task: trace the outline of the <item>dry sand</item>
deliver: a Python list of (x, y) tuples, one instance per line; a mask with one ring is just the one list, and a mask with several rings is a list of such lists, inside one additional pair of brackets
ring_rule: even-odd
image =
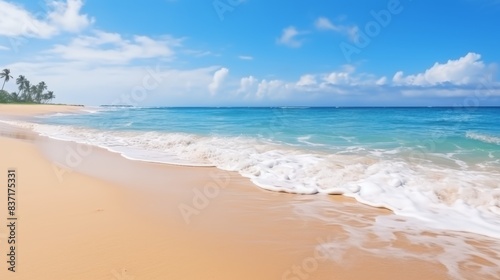
[(46, 114), (55, 113), (66, 113), (79, 112), (84, 108), (82, 106), (62, 105), (40, 105), (18, 104), (0, 104), (0, 116), (29, 116)]
[[(364, 227), (363, 223), (374, 222), (377, 217), (393, 214), (386, 210), (367, 207), (347, 198), (302, 196), (262, 191), (240, 175), (211, 168), (182, 167), (126, 160), (119, 155), (101, 149), (48, 139), (25, 132), (8, 133), (12, 128), (3, 126), (0, 140), (0, 202), (0, 279), (89, 279), (118, 280), (161, 279), (391, 279), (450, 279), (445, 267), (438, 262), (414, 259), (402, 259), (397, 256), (371, 254), (354, 247), (342, 252), (341, 258), (335, 261), (338, 252), (334, 247), (325, 258), (316, 248), (325, 241), (343, 242), (350, 235), (343, 227), (323, 220), (303, 217), (296, 211), (321, 203), (333, 218), (337, 217), (351, 227)], [(7, 214), (7, 171), (10, 167), (17, 169), (17, 217), (17, 260), (15, 274), (7, 270), (6, 218)], [(0, 113), (33, 114), (73, 110), (73, 107), (43, 107), (22, 105), (22, 111), (1, 105)], [(415, 245), (402, 237), (395, 240), (399, 248), (426, 253), (441, 249)], [(388, 245), (374, 239), (370, 246), (381, 248)], [(180, 208), (190, 215), (183, 217)]]

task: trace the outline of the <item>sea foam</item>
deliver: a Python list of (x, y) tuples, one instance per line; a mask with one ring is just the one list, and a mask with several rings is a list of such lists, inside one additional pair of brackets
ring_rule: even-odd
[[(122, 131), (106, 131), (66, 126), (11, 122), (11, 124), (32, 129), (39, 134), (57, 139), (99, 146), (121, 154), (130, 159), (196, 166), (213, 166), (225, 170), (238, 172), (242, 175), (249, 178), (258, 186), (269, 191), (284, 192), (299, 194), (340, 194), (354, 198), (360, 202), (371, 206), (389, 208), (399, 215), (419, 219), (431, 228), (470, 232), (500, 238), (500, 172), (457, 169), (437, 165), (418, 159), (398, 157), (389, 152), (391, 158), (373, 156), (373, 151), (358, 151), (354, 154), (333, 154), (299, 149), (294, 147), (253, 138), (237, 137), (203, 136), (181, 133)], [(376, 150), (375, 154), (386, 154)]]
[(466, 137), (472, 139), (480, 141), (487, 143), (493, 144), (500, 145), (500, 136), (495, 136), (484, 134), (472, 132), (467, 132), (466, 135)]

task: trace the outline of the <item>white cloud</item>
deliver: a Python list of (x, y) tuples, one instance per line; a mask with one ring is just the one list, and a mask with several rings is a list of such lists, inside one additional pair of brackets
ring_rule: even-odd
[(0, 1), (0, 18), (2, 19), (0, 22), (0, 35), (11, 37), (20, 36), (47, 38), (56, 34), (57, 30), (55, 27), (44, 21), (39, 20), (33, 15), (20, 6), (4, 1)]
[(350, 65), (345, 65), (347, 66), (344, 66), (342, 71), (334, 72), (332, 72), (326, 75), (323, 79), (327, 84), (334, 85), (346, 85), (353, 84), (357, 79), (356, 77), (352, 77), (352, 75), (355, 71), (354, 67)]
[(221, 68), (214, 73), (212, 81), (209, 85), (208, 88), (211, 94), (211, 95), (215, 95), (219, 89), (222, 84), (229, 73), (229, 70), (226, 68)]
[(247, 76), (249, 77), (245, 77), (241, 78), (240, 82), (240, 86), (236, 93), (239, 94), (246, 94), (246, 96), (251, 95), (249, 94), (255, 93), (256, 87), (258, 83), (258, 81), (255, 77), (251, 76)]
[(449, 60), (445, 64), (436, 63), (430, 68), (423, 73), (413, 75), (405, 76), (402, 70), (396, 73), (393, 78), (393, 83), (397, 85), (424, 86), (432, 86), (445, 84), (458, 85), (469, 85), (492, 81), (494, 74), (494, 69), (493, 65), (486, 65), (481, 59), (481, 55), (474, 53), (469, 53), (466, 55), (456, 60)]
[(67, 0), (67, 2), (54, 1), (50, 3), (53, 10), (47, 17), (50, 23), (56, 26), (59, 26), (62, 30), (72, 32), (77, 32), (85, 28), (92, 23), (95, 19), (91, 19), (86, 15), (79, 14), (83, 4), (83, 0)]
[(0, 51), (3, 51), (10, 50), (10, 48), (0, 45)]
[(285, 102), (303, 100), (325, 95), (333, 94), (337, 96), (344, 95), (346, 96), (369, 92), (378, 92), (380, 87), (386, 88), (387, 78), (365, 73), (356, 73), (356, 68), (351, 65), (344, 65), (340, 70), (328, 73), (310, 74), (305, 74), (299, 77), (298, 81), (292, 82), (280, 79), (266, 80), (268, 79), (259, 80), (252, 76), (241, 78), (239, 82), (239, 87), (236, 92), (239, 95), (243, 94), (245, 100), (262, 102), (267, 101), (281, 101)]
[(336, 71), (323, 75), (323, 82), (321, 85), (324, 87), (340, 86), (344, 87), (349, 86), (355, 87), (359, 86), (372, 87), (385, 85), (387, 81), (387, 77), (380, 77), (372, 74), (366, 73), (356, 73), (356, 68), (351, 65), (344, 65), (340, 71)]
[(383, 76), (385, 77), (382, 77), (375, 82), (376, 85), (382, 86), (387, 84), (387, 77)]
[[(180, 51), (182, 52), (181, 53), (196, 57), (217, 56), (215, 54), (209, 51), (201, 50), (194, 50), (188, 49), (184, 49)], [(183, 40), (182, 39), (178, 39), (178, 43), (181, 44), (179, 43)]]
[[(148, 61), (149, 67), (125, 65), (89, 63), (81, 60), (65, 60), (59, 61), (52, 59), (44, 62), (17, 63), (5, 66), (11, 69), (14, 75), (23, 74), (34, 83), (44, 79), (57, 96), (57, 102), (68, 103), (79, 103), (96, 105), (113, 103), (117, 98), (125, 95), (125, 99), (135, 92), (137, 86), (146, 88), (146, 98), (135, 105), (140, 106), (152, 106), (165, 105), (174, 106), (269, 105), (335, 105), (342, 104), (415, 105), (414, 100), (430, 100), (430, 102), (444, 98), (479, 96), (479, 103), (487, 106), (487, 98), (500, 96), (500, 84), (494, 82), (480, 87), (476, 86), (440, 84), (423, 87), (418, 85), (395, 83), (385, 77), (362, 72), (352, 65), (345, 65), (335, 71), (323, 73), (306, 73), (293, 80), (275, 78), (259, 79), (252, 75), (241, 77), (232, 77), (228, 69), (215, 66), (185, 70), (164, 68), (156, 70), (154, 65), (165, 62), (161, 60)], [(122, 44), (124, 40), (119, 34), (104, 33), (99, 36), (84, 37), (79, 44), (84, 45), (114, 46)], [(147, 80), (147, 86), (143, 86), (144, 80), (153, 72), (154, 78)], [(15, 91), (15, 84), (6, 84), (9, 91)], [(157, 80), (161, 81), (158, 86), (154, 86)]]
[(170, 58), (175, 54), (171, 47), (180, 46), (180, 40), (168, 37), (155, 40), (146, 36), (135, 36), (130, 40), (124, 38), (120, 35), (116, 33), (109, 33), (100, 31), (96, 31), (93, 36), (80, 36), (74, 39), (67, 45), (55, 45), (48, 53), (57, 55), (66, 60), (80, 61), (100, 63), (123, 64), (136, 59), (161, 58), (165, 59)]
[[(168, 68), (160, 62), (146, 66), (121, 66), (111, 65), (95, 66), (84, 63), (71, 61), (61, 62), (19, 62), (5, 66), (11, 70), (14, 76), (21, 74), (25, 75), (31, 82), (36, 83), (43, 80), (56, 95), (56, 102), (76, 104), (98, 105), (116, 103), (140, 106), (152, 106), (159, 105), (180, 106), (192, 104), (206, 104), (209, 93), (206, 86), (212, 82), (213, 74), (218, 68), (214, 67), (209, 67), (181, 70)], [(15, 91), (15, 84), (8, 82), (9, 91)], [(134, 99), (134, 95), (141, 97)]]
[(49, 10), (47, 14), (43, 16), (29, 12), (21, 6), (2, 0), (0, 0), (0, 36), (15, 37), (23, 36), (27, 37), (44, 38), (50, 38), (64, 31), (73, 32), (77, 32), (85, 28), (94, 21), (86, 15), (79, 14), (82, 7), (84, 3), (80, 0), (54, 1), (50, 2), (48, 6)]
[(239, 59), (244, 60), (251, 60), (255, 59), (251, 56), (245, 55), (242, 55), (238, 56)]
[(286, 94), (286, 90), (289, 88), (284, 81), (275, 79), (276, 80), (272, 80), (268, 81), (264, 79), (258, 84), (258, 88), (256, 93), (255, 95), (257, 99), (262, 99), (266, 97), (276, 98), (279, 94), (280, 95)]
[(349, 38), (352, 42), (356, 42), (358, 40), (359, 36), (359, 30), (358, 26), (354, 25), (349, 26), (347, 25), (338, 25), (333, 23), (327, 18), (323, 17), (319, 17), (315, 22), (315, 25), (318, 30), (334, 31), (335, 32), (348, 36)]
[(280, 44), (290, 47), (297, 48), (301, 46), (303, 42), (297, 39), (297, 38), (300, 34), (300, 33), (295, 27), (291, 26), (284, 29), (283, 28), (282, 35), (277, 39), (277, 43)]
[(337, 26), (330, 22), (330, 20), (324, 17), (321, 17), (316, 20), (315, 25), (318, 29), (323, 30), (330, 30), (339, 31), (339, 29)]
[(296, 86), (301, 87), (313, 86), (317, 84), (316, 78), (315, 76), (310, 74), (306, 74), (306, 75), (301, 76), (299, 80), (296, 84)]

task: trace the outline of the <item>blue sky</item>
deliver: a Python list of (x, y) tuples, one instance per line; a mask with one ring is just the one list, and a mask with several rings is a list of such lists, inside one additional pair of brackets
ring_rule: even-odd
[[(139, 106), (268, 106), (285, 105), (330, 106), (409, 106), (500, 105), (500, 82), (497, 65), (500, 60), (500, 15), (500, 0), (459, 0), (427, 1), (421, 0), (295, 1), (227, 0), (194, 1), (180, 0), (116, 1), (81, 0), (21, 1), (0, 0), (0, 68), (9, 68), (14, 76), (24, 75), (33, 82), (44, 80), (57, 96), (56, 102), (92, 105), (107, 104), (125, 104)], [(16, 91), (15, 81), (6, 84), (8, 91)]]

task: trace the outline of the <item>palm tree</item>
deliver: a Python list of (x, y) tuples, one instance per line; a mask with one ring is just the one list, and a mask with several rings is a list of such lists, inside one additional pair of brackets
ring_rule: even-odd
[(2, 91), (4, 88), (5, 83), (9, 81), (12, 77), (13, 78), (10, 74), (10, 70), (8, 69), (3, 69), (2, 73), (1, 71), (0, 74), (0, 79), (4, 79), (3, 85), (2, 87)]
[(31, 85), (31, 87), (28, 87), (29, 89), (30, 102), (36, 102), (37, 90), (37, 86), (35, 85)]
[(18, 96), (22, 97), (21, 98), (21, 99), (25, 99), (23, 97), (23, 93), (21, 92), (24, 92), (26, 79), (25, 76), (21, 75), (16, 79), (16, 83), (18, 86), (19, 91), (18, 92)]
[(20, 91), (22, 91), (21, 95), (20, 95), (22, 100), (25, 102), (31, 102), (32, 100), (30, 91), (31, 87), (30, 81), (25, 79), (22, 84), (22, 85), (19, 86)]
[(54, 96), (53, 91), (48, 91), (48, 92), (43, 94), (42, 97), (43, 103), (46, 103), (50, 101), (55, 98), (55, 94)]
[(53, 94), (53, 91), (48, 91), (47, 96), (48, 101), (53, 101), (51, 100), (55, 98), (54, 92)]
[(47, 90), (47, 86), (45, 82), (43, 81), (36, 86), (35, 99), (37, 103), (41, 103), (42, 97), (44, 91)]
[(11, 98), (12, 102), (19, 102), (19, 97), (18, 93), (14, 92), (11, 93)]

